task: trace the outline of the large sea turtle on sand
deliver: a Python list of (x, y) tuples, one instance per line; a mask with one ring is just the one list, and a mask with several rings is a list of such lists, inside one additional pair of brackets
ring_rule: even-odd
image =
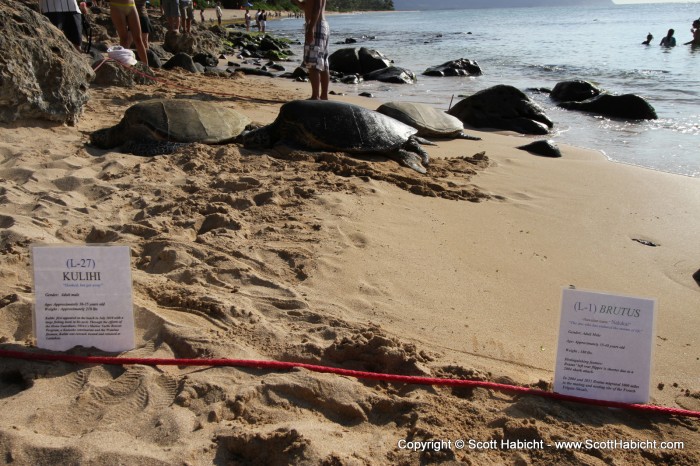
[(198, 142), (208, 144), (221, 144), (231, 142), (242, 133), (250, 121), (247, 117), (229, 108), (209, 102), (186, 99), (155, 99), (138, 103), (127, 109), (121, 121), (114, 126), (93, 132), (91, 136), (91, 143), (99, 148), (108, 149), (121, 146), (121, 151), (138, 155), (156, 155), (170, 153), (184, 144)]
[(297, 100), (286, 103), (282, 106), (276, 119), (271, 124), (243, 134), (242, 138), (244, 146), (251, 148), (271, 147), (277, 142), (310, 150), (335, 151), (362, 154), (377, 154), (386, 156), (396, 160), (400, 163), (421, 173), (426, 173), (425, 165), (429, 163), (429, 156), (420, 146), (420, 139), (415, 137), (417, 130), (394, 119), (374, 111), (352, 104), (334, 101)]
[(410, 102), (387, 102), (379, 107), (377, 111), (400, 121), (419, 130), (417, 135), (422, 137), (445, 138), (457, 138), (473, 140), (481, 140), (481, 138), (464, 134), (463, 131), (464, 127), (462, 121), (455, 117), (426, 104)]

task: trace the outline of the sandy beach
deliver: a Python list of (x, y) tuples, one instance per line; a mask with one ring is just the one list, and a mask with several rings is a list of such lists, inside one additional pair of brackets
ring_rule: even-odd
[[(562, 146), (562, 159), (541, 158), (515, 148), (526, 141), (519, 135), (467, 129), (482, 141), (444, 140), (425, 148), (433, 159), (428, 174), (423, 176), (382, 157), (355, 158), (336, 152), (319, 154), (281, 148), (261, 152), (237, 145), (190, 145), (171, 155), (147, 158), (98, 149), (87, 144), (91, 132), (117, 123), (130, 105), (151, 97), (185, 97), (215, 101), (265, 125), (273, 121), (282, 103), (308, 97), (309, 84), (238, 74), (227, 79), (172, 71), (155, 71), (163, 83), (131, 88), (95, 88), (79, 124), (73, 127), (39, 122), (0, 125), (0, 349), (32, 350), (32, 273), (28, 246), (34, 243), (125, 244), (131, 247), (137, 346), (121, 356), (171, 358), (228, 358), (302, 362), (365, 371), (480, 380), (552, 390), (562, 288), (570, 287), (658, 299), (650, 403), (700, 411), (699, 285), (692, 276), (700, 269), (700, 183), (695, 179), (612, 163), (595, 151)], [(0, 452), (6, 464), (315, 464), (338, 465), (424, 464), (636, 464), (698, 464), (700, 460), (700, 422), (694, 418), (604, 408), (482, 388), (466, 389), (386, 383), (308, 371), (135, 365), (129, 366), (85, 365), (1, 359), (0, 364)], [(554, 448), (555, 441), (586, 441), (680, 441), (674, 448)], [(479, 441), (476, 447), (409, 450), (400, 441)], [(332, 98), (375, 109), (382, 102), (348, 95)], [(529, 442), (529, 448), (489, 448), (503, 440)], [(102, 354), (94, 349), (76, 348), (71, 354)], [(196, 93), (172, 85), (198, 87)]]

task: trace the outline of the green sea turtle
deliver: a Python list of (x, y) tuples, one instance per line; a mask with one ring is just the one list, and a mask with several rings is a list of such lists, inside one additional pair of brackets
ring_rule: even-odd
[(410, 102), (388, 102), (380, 106), (377, 111), (400, 121), (418, 130), (417, 135), (423, 137), (446, 138), (457, 138), (473, 140), (481, 140), (481, 138), (464, 134), (463, 131), (464, 127), (462, 122), (457, 118), (426, 104)]
[(138, 103), (127, 109), (121, 121), (114, 126), (93, 132), (91, 136), (91, 143), (99, 148), (106, 149), (118, 147), (124, 152), (140, 155), (156, 155), (170, 153), (184, 144), (198, 142), (208, 144), (220, 144), (231, 142), (242, 133), (250, 122), (248, 118), (232, 109), (209, 102), (184, 99), (155, 99)]
[(417, 130), (394, 119), (379, 113), (356, 105), (334, 101), (297, 100), (283, 104), (275, 121), (271, 124), (243, 134), (242, 138), (244, 146), (250, 148), (272, 147), (277, 142), (310, 150), (337, 151), (362, 154), (379, 154), (392, 158), (400, 163), (421, 173), (426, 173), (425, 165), (429, 163), (429, 156), (419, 145), (422, 141), (415, 137)]

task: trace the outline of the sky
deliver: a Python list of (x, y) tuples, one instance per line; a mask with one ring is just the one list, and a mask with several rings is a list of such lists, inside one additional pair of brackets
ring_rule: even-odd
[(619, 4), (645, 3), (693, 3), (700, 0), (689, 0), (691, 1), (685, 0), (613, 0), (614, 3)]

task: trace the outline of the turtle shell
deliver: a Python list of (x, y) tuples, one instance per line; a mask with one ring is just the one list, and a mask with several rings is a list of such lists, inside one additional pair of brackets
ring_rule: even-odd
[(278, 140), (303, 146), (309, 149), (320, 150), (331, 150), (355, 153), (366, 153), (392, 151), (401, 147), (410, 137), (416, 133), (415, 129), (383, 114), (352, 104), (334, 101), (298, 100), (284, 104), (281, 108), (278, 117), (272, 125)]
[(380, 106), (377, 110), (378, 112), (398, 120), (418, 130), (418, 136), (425, 137), (451, 137), (459, 135), (464, 129), (463, 124), (459, 119), (455, 117), (426, 104), (409, 102), (389, 102)]
[(232, 109), (209, 102), (186, 99), (156, 99), (138, 103), (127, 109), (121, 121), (113, 127), (93, 133), (92, 143), (101, 148), (112, 148), (128, 143), (163, 141), (186, 143), (199, 142), (209, 144), (216, 144), (230, 142), (240, 135), (251, 120)]

